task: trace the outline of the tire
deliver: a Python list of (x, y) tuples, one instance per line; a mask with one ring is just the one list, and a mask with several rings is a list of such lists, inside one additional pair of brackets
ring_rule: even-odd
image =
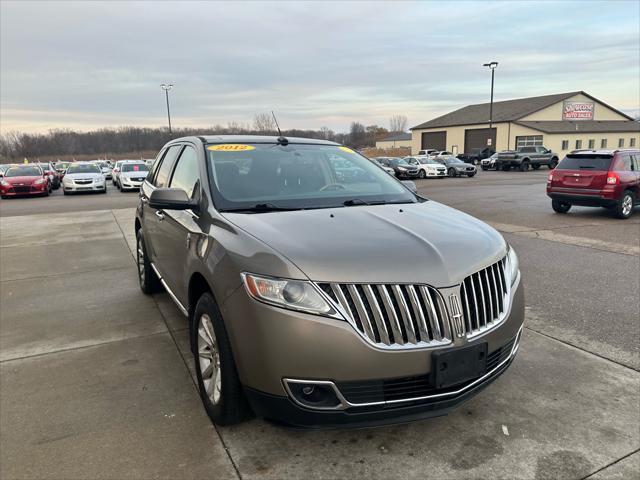
[(489, 168), (487, 166), (483, 166), (481, 167), (483, 171), (487, 171)]
[(426, 174), (424, 170), (420, 170), (418, 176), (418, 178), (422, 179), (426, 178)]
[(540, 167), (540, 165), (538, 164), (533, 164), (535, 165), (531, 165), (532, 169), (534, 170), (538, 170)]
[(627, 190), (623, 194), (619, 201), (617, 203), (612, 209), (613, 212), (617, 218), (623, 219), (627, 219), (632, 216), (635, 202), (635, 198), (633, 192)]
[(548, 165), (549, 170), (551, 170), (555, 169), (558, 163), (558, 158), (554, 157), (553, 157)]
[(521, 172), (525, 172), (528, 171), (529, 167), (529, 161), (524, 161), (520, 163), (519, 169)]
[(63, 189), (63, 195), (69, 195), (69, 192)]
[(201, 399), (206, 412), (213, 423), (219, 425), (232, 425), (237, 424), (250, 417), (251, 411), (244, 394), (235, 363), (230, 343), (222, 317), (213, 296), (207, 292), (202, 295), (196, 305), (192, 316), (190, 332), (191, 346), (194, 357), (198, 387)]
[(511, 169), (510, 165), (502, 165), (501, 169), (503, 170), (501, 171), (509, 171)]
[(146, 245), (142, 234), (142, 230), (139, 228), (136, 232), (136, 259), (139, 283), (141, 289), (144, 293), (149, 295), (161, 291), (162, 287), (160, 280), (151, 266), (149, 258), (147, 254)]
[(448, 176), (451, 177), (456, 177), (456, 172), (454, 168), (450, 168), (448, 171)]
[(471, 173), (467, 175), (470, 179), (471, 178), (474, 177), (476, 173)]
[(557, 213), (563, 214), (567, 213), (570, 209), (571, 208), (571, 204), (566, 202), (563, 202), (559, 200), (553, 198), (552, 202), (552, 206), (553, 210)]

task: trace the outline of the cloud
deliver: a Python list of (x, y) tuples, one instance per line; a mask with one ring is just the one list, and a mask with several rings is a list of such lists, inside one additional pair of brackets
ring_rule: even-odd
[(640, 8), (636, 2), (449, 2), (445, 3), (381, 2), (280, 2), (1, 2), (0, 125), (1, 129), (43, 130), (60, 127), (87, 129), (111, 125), (164, 125), (166, 112), (160, 83), (170, 81), (176, 85), (170, 95), (174, 125), (204, 126), (231, 121), (249, 121), (256, 112), (276, 110), (281, 124), (289, 128), (318, 128), (323, 125), (345, 131), (352, 120), (385, 125), (392, 114), (405, 113), (413, 125), (468, 104), (487, 101), (490, 77), (481, 64), (492, 59), (501, 62), (496, 73), (496, 100), (582, 89), (627, 112), (640, 109)]

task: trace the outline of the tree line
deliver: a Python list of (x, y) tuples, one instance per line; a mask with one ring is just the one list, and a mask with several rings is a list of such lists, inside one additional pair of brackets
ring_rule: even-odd
[[(231, 134), (278, 135), (277, 127), (272, 115), (265, 113), (255, 114), (252, 123), (229, 122), (227, 126), (217, 125), (206, 128), (174, 128), (171, 133), (165, 128), (150, 128), (126, 126), (115, 128), (102, 128), (97, 130), (82, 132), (66, 129), (53, 129), (45, 133), (10, 132), (0, 135), (0, 158), (3, 162), (44, 157), (63, 157), (67, 158), (84, 155), (93, 155), (100, 157), (128, 153), (158, 151), (164, 144), (173, 139), (186, 136), (201, 135), (227, 135)], [(389, 128), (373, 125), (366, 126), (362, 123), (355, 121), (351, 123), (349, 131), (344, 133), (336, 132), (326, 127), (316, 129), (287, 129), (282, 131), (282, 135), (334, 141), (357, 149), (374, 146), (376, 141), (391, 134), (405, 131), (407, 126), (407, 117), (400, 115), (395, 115), (389, 119)]]

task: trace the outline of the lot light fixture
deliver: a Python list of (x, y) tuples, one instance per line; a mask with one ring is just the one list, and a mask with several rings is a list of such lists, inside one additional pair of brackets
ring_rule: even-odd
[(167, 110), (168, 120), (168, 125), (170, 135), (172, 133), (170, 116), (170, 112), (168, 96), (168, 92), (172, 89), (174, 85), (172, 84), (164, 84), (164, 83), (160, 85), (162, 89), (163, 89), (165, 93)]
[[(491, 69), (491, 93), (490, 102), (489, 135), (491, 135), (492, 123), (493, 98), (494, 94), (494, 76), (495, 70), (499, 62), (493, 61), (482, 65)], [(495, 145), (492, 146), (495, 148)]]

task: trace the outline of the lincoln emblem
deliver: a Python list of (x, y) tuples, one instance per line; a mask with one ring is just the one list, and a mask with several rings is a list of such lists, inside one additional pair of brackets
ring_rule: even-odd
[(449, 297), (450, 310), (453, 330), (454, 330), (456, 337), (460, 338), (465, 335), (465, 327), (461, 308), (459, 299), (456, 294), (451, 294)]

